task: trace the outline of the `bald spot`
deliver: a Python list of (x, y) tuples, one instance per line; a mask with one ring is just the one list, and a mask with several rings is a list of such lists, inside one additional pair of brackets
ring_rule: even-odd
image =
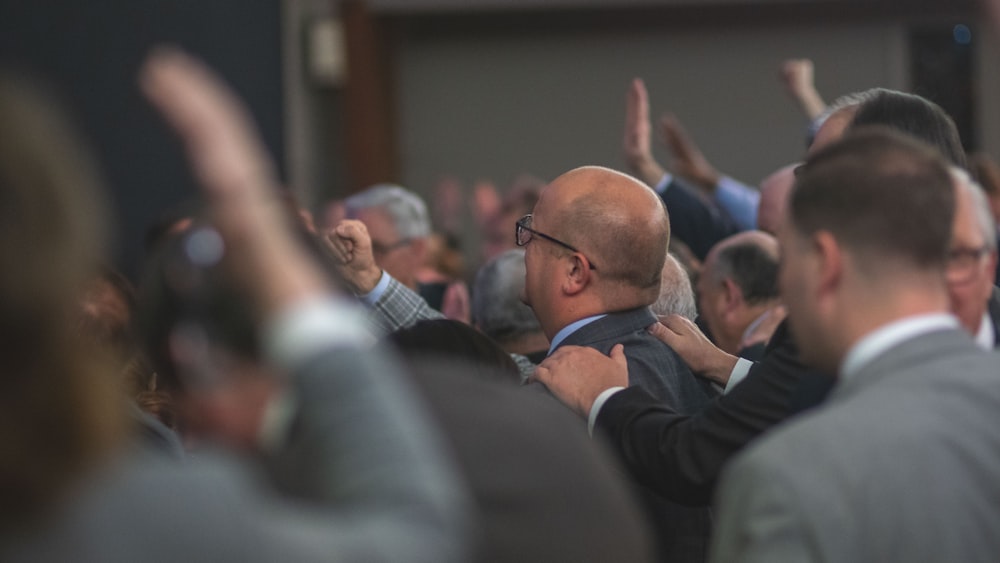
[(760, 199), (758, 208), (757, 225), (760, 230), (774, 235), (776, 234), (784, 217), (785, 209), (795, 178), (794, 171), (800, 164), (798, 163), (783, 167), (763, 180), (760, 185)]
[(738, 245), (753, 245), (761, 248), (768, 255), (776, 259), (779, 257), (779, 246), (776, 238), (768, 233), (757, 231), (745, 231), (731, 236), (724, 239), (715, 245), (710, 252), (709, 257), (717, 256), (721, 252), (726, 249)]
[(852, 105), (841, 109), (833, 113), (826, 119), (815, 135), (814, 139), (807, 152), (809, 155), (813, 154), (828, 145), (842, 138), (846, 129), (850, 125), (858, 110), (859, 105)]
[(601, 279), (620, 282), (626, 286), (649, 292), (648, 304), (654, 302), (659, 292), (660, 279), (670, 235), (669, 221), (664, 207), (658, 195), (646, 185), (627, 175), (603, 167), (583, 167), (571, 171), (554, 180), (546, 189), (543, 198), (550, 195), (554, 211), (547, 223), (553, 225), (564, 239), (583, 251), (596, 267)]

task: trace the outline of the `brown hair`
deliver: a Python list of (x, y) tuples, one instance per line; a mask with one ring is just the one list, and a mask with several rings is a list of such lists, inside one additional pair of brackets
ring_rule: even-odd
[(77, 139), (38, 89), (0, 75), (0, 339), (6, 347), (0, 357), (0, 494), (0, 531), (28, 522), (61, 494), (91, 465), (112, 449), (120, 438), (122, 400), (112, 383), (78, 337), (73, 321), (83, 287), (95, 272), (104, 217), (94, 170)]
[(944, 270), (955, 206), (954, 192), (947, 164), (938, 151), (923, 142), (884, 127), (859, 128), (812, 156), (798, 174), (789, 205), (791, 222), (799, 233), (806, 235), (822, 230), (829, 231), (848, 248), (867, 258), (864, 262), (869, 268), (883, 263), (904, 264), (921, 271)]

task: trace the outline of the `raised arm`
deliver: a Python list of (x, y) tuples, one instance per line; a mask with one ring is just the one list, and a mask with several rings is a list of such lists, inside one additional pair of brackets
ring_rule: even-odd
[(787, 92), (796, 102), (803, 113), (812, 123), (825, 112), (827, 106), (815, 86), (814, 77), (814, 66), (811, 59), (790, 59), (783, 62), (780, 73), (781, 80)]
[(377, 266), (374, 259), (370, 236), (364, 224), (355, 220), (344, 220), (324, 237), (323, 241), (339, 272), (349, 287), (369, 308), (369, 324), (376, 333), (382, 335), (404, 328), (408, 328), (420, 321), (445, 318), (443, 314), (433, 308), (417, 293), (393, 278)]
[(176, 50), (154, 54), (142, 69), (141, 84), (146, 94), (180, 136), (208, 203), (212, 221), (225, 244), (224, 265), (250, 298), (264, 326), (264, 342), (268, 358), (292, 374), (290, 385), (297, 402), (297, 443), (308, 449), (290, 458), (299, 461), (314, 503), (308, 509), (282, 504), (233, 515), (225, 531), (245, 525), (240, 543), (256, 546), (251, 560), (461, 561), (466, 526), (465, 497), (460, 493), (458, 477), (447, 462), (435, 431), (390, 358), (371, 348), (371, 339), (346, 303), (332, 298), (319, 268), (296, 243), (278, 198), (271, 163), (242, 104), (208, 68)]

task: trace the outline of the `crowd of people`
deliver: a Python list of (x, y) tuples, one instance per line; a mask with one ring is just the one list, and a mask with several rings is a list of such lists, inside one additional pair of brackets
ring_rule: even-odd
[[(145, 96), (177, 134), (204, 195), (200, 204), (168, 211), (149, 232), (147, 266), (137, 288), (102, 262), (103, 195), (86, 148), (45, 95), (11, 78), (0, 79), (0, 311), (6, 343), (0, 431), (0, 561), (673, 561), (993, 561), (1000, 547), (1000, 367), (1000, 289), (996, 288), (1000, 170), (985, 154), (966, 158), (953, 121), (939, 106), (917, 95), (876, 88), (825, 103), (813, 85), (810, 61), (785, 62), (780, 76), (811, 125), (802, 162), (788, 163), (754, 189), (716, 170), (675, 116), (658, 122), (673, 159), (665, 168), (653, 156), (649, 94), (640, 78), (627, 85), (623, 147), (626, 171), (583, 165), (547, 182), (524, 176), (503, 196), (484, 184), (475, 189), (483, 264), (467, 272), (458, 233), (434, 230), (427, 203), (414, 192), (393, 184), (378, 184), (329, 206), (318, 225), (279, 187), (271, 161), (238, 97), (209, 69), (189, 54), (165, 48), (148, 57), (138, 81)], [(443, 206), (455, 214), (455, 185), (446, 185)]]

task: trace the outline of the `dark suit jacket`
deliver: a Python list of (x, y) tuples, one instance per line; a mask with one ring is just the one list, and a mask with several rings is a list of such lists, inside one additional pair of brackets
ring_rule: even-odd
[(669, 215), (671, 227), (671, 235), (686, 243), (692, 251), (702, 261), (715, 243), (740, 231), (735, 223), (722, 211), (712, 203), (674, 178), (661, 195)]
[[(560, 345), (588, 346), (607, 354), (615, 344), (622, 343), (628, 361), (630, 389), (639, 389), (650, 393), (659, 403), (671, 405), (683, 413), (696, 413), (717, 394), (708, 382), (696, 377), (673, 350), (654, 337), (645, 329), (657, 320), (647, 307), (610, 314), (581, 328), (566, 338)], [(707, 557), (711, 524), (711, 512), (706, 508), (688, 508), (668, 501), (651, 490), (640, 486), (640, 496), (650, 516), (659, 546), (659, 556), (662, 561), (679, 562), (703, 562)]]
[(560, 347), (566, 345), (588, 346), (608, 355), (615, 344), (623, 344), (629, 367), (629, 385), (643, 388), (655, 397), (683, 413), (690, 414), (697, 412), (718, 394), (707, 381), (694, 376), (680, 357), (669, 347), (651, 335), (646, 328), (658, 321), (647, 306), (638, 309), (610, 314), (581, 328), (568, 336), (560, 343)]
[(410, 363), (416, 385), (427, 400), (433, 417), (437, 419), (468, 482), (479, 512), (480, 540), (470, 563), (534, 562), (601, 563), (612, 561), (652, 561), (652, 536), (627, 483), (610, 453), (587, 435), (578, 418), (551, 397), (524, 392), (518, 386), (477, 377), (459, 364), (421, 359)]
[(659, 400), (641, 388), (631, 387), (612, 396), (604, 405), (597, 418), (596, 427), (607, 434), (632, 475), (665, 497), (684, 504), (700, 505), (709, 503), (722, 466), (738, 451), (755, 438), (792, 414), (791, 402), (803, 379), (831, 380), (801, 364), (797, 347), (788, 332), (786, 323), (781, 323), (770, 341), (762, 361), (755, 363), (746, 378), (727, 393), (717, 398), (693, 416), (687, 416)]

